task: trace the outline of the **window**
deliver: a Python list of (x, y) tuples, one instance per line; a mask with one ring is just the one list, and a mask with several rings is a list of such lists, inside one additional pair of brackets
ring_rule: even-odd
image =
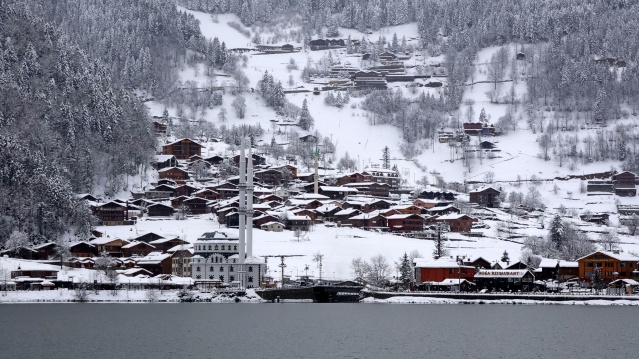
[(219, 278), (220, 281), (224, 282), (224, 275), (220, 275)]
[(224, 271), (224, 267), (222, 266), (220, 266), (220, 272), (223, 272)]
[(212, 251), (212, 247), (210, 244), (208, 247), (209, 252), (211, 249)]
[(231, 265), (229, 271), (232, 272), (234, 272), (234, 267), (232, 266)]
[(196, 279), (201, 279), (201, 275), (196, 275)]
[(248, 272), (253, 272), (253, 267), (251, 266), (248, 267)]
[(223, 244), (221, 247), (221, 250), (225, 250), (225, 246)]
[[(625, 268), (626, 267), (626, 263), (619, 263), (619, 267), (621, 268)], [(609, 264), (612, 266), (612, 263)]]
[(197, 266), (196, 271), (199, 272), (201, 271), (199, 270), (201, 270), (199, 266)]
[(218, 250), (218, 245), (215, 245), (214, 248), (214, 250)]
[(236, 263), (236, 259), (233, 259), (233, 263)]
[(235, 245), (234, 248), (234, 250), (237, 250), (237, 245)]
[(235, 279), (235, 276), (231, 275), (229, 278), (229, 279), (232, 283)]
[(586, 267), (593, 267), (593, 263), (592, 262), (588, 262), (587, 264), (586, 262)]
[(214, 267), (212, 266), (210, 266), (210, 271), (213, 272), (214, 271)]
[(213, 280), (214, 276), (213, 278), (213, 275), (209, 275), (209, 279), (212, 280)]
[(218, 263), (218, 257), (215, 257), (215, 263)]
[(253, 282), (253, 277), (251, 276), (248, 277), (248, 282)]

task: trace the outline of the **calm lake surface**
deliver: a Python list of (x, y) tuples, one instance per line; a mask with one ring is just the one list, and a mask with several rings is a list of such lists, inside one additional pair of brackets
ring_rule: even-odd
[(0, 358), (93, 358), (97, 359), (136, 358), (263, 358), (267, 359), (290, 358), (557, 358), (618, 358), (639, 356), (636, 339), (639, 331), (639, 310), (632, 307), (475, 305), (314, 304), (306, 303), (265, 304), (34, 304), (0, 305)]

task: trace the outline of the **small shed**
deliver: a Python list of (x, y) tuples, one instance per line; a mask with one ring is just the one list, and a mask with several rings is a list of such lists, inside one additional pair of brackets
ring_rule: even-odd
[(281, 223), (276, 221), (272, 221), (261, 225), (261, 229), (266, 231), (275, 232), (282, 232), (284, 229), (284, 225)]
[(607, 290), (607, 294), (612, 295), (632, 295), (635, 288), (639, 288), (639, 282), (632, 279), (618, 279), (609, 283)]

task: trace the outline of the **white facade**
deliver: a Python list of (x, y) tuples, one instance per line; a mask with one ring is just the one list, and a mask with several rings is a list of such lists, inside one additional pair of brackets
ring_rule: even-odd
[[(266, 265), (257, 259), (248, 257), (242, 265), (239, 259), (239, 238), (223, 232), (208, 232), (194, 242), (194, 255), (191, 259), (191, 277), (198, 283), (208, 283), (213, 285), (228, 286), (241, 283), (245, 283), (246, 288), (259, 287), (263, 277)], [(244, 275), (244, 280), (240, 277)]]

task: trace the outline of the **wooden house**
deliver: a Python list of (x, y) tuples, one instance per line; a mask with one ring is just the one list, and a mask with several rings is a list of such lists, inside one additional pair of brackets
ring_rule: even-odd
[(501, 192), (491, 187), (484, 187), (486, 188), (477, 189), (469, 192), (470, 197), (469, 202), (478, 204), (481, 206), (492, 208), (494, 207), (498, 207), (500, 202), (500, 194)]
[(638, 257), (615, 250), (616, 251), (598, 251), (577, 259), (579, 270), (579, 279), (588, 281), (592, 280), (593, 272), (595, 268), (599, 268), (601, 272), (602, 281), (607, 283), (615, 279), (633, 278), (633, 271), (637, 270)]
[(310, 217), (306, 216), (302, 216), (288, 215), (286, 222), (286, 228), (293, 231), (298, 230), (304, 231), (308, 231), (312, 225), (312, 221)]
[(359, 210), (354, 208), (346, 208), (334, 214), (334, 220), (337, 222), (345, 223), (349, 223), (349, 219), (355, 216), (362, 214), (363, 213)]
[(358, 194), (358, 189), (341, 186), (319, 186), (319, 193), (333, 199), (344, 199), (345, 196)]
[(182, 202), (189, 210), (190, 214), (197, 215), (203, 214), (207, 213), (207, 205), (208, 201), (205, 199), (196, 197), (193, 197), (186, 199)]
[(164, 168), (160, 170), (158, 170), (159, 177), (162, 179), (169, 179), (177, 181), (184, 181), (189, 179), (189, 176), (187, 171), (183, 169), (176, 167), (167, 167), (169, 168)]
[(351, 226), (355, 227), (368, 229), (373, 228), (387, 228), (388, 226), (387, 219), (377, 211), (369, 213), (362, 213), (358, 215), (350, 217), (347, 221)]
[(615, 190), (615, 194), (619, 196), (636, 196), (636, 175), (631, 172), (625, 171), (612, 176)]
[(224, 162), (225, 158), (221, 156), (218, 155), (215, 155), (202, 159), (207, 162), (211, 165), (216, 166)]
[(155, 203), (146, 207), (147, 215), (147, 216), (152, 217), (156, 217), (160, 216), (165, 217), (171, 216), (175, 213), (173, 212), (175, 211), (173, 207), (163, 204), (159, 203)]
[(97, 247), (97, 253), (106, 253), (113, 257), (123, 257), (122, 248), (123, 246), (129, 243), (129, 241), (118, 238), (103, 237), (95, 239), (90, 242), (93, 245)]
[(272, 186), (276, 186), (281, 184), (283, 179), (283, 173), (279, 170), (270, 168), (268, 169), (255, 171), (254, 176), (260, 184), (261, 183)]
[(176, 167), (178, 164), (177, 158), (173, 155), (156, 155), (155, 154), (154, 159), (151, 163), (152, 166), (157, 170), (170, 167)]
[(452, 278), (460, 280), (466, 279), (467, 280), (472, 281), (475, 273), (475, 267), (470, 265), (461, 264), (452, 258), (445, 257), (436, 259), (415, 258), (414, 261), (415, 275), (417, 283), (441, 282), (447, 279)]
[(198, 189), (192, 186), (188, 185), (182, 185), (175, 188), (175, 195), (178, 196), (190, 196), (194, 193), (198, 191)]
[(96, 246), (84, 241), (80, 241), (76, 242), (69, 243), (69, 251), (73, 257), (93, 257), (99, 255), (98, 250)]
[(474, 275), (474, 282), (475, 280), (477, 290), (481, 290), (486, 289), (492, 291), (516, 292), (520, 291), (525, 292), (532, 291), (535, 278), (534, 274), (529, 269), (504, 269), (500, 270), (496, 269), (484, 269), (486, 270), (481, 270)]
[(136, 264), (141, 268), (145, 269), (151, 272), (155, 275), (162, 274), (172, 274), (172, 262), (171, 260), (172, 254), (168, 253), (157, 252), (153, 252), (139, 259)]
[(363, 195), (367, 195), (377, 197), (388, 197), (390, 193), (390, 187), (387, 183), (367, 182), (354, 182), (342, 185), (345, 187), (358, 189), (358, 194)]
[(219, 197), (219, 193), (213, 190), (209, 189), (203, 189), (193, 193), (191, 194), (195, 197), (206, 199), (208, 201), (217, 200)]
[(387, 225), (391, 232), (401, 232), (403, 233), (408, 232), (423, 231), (425, 222), (424, 218), (419, 215), (415, 214), (395, 214), (387, 217)]
[(455, 213), (456, 214), (449, 214), (437, 217), (436, 221), (448, 224), (451, 232), (469, 233), (472, 228), (473, 218), (467, 215)]
[(161, 238), (148, 242), (152, 245), (156, 247), (156, 251), (167, 252), (172, 248), (176, 246), (182, 245), (186, 245), (190, 244), (186, 241), (177, 237), (172, 237), (168, 238)]
[(202, 145), (190, 139), (186, 138), (187, 139), (182, 139), (169, 143), (165, 144), (162, 148), (162, 154), (167, 155), (174, 155), (177, 159), (181, 159), (185, 160), (190, 158), (191, 156), (196, 155), (201, 156)]
[(145, 242), (134, 241), (122, 246), (122, 257), (131, 257), (136, 256), (143, 257), (156, 250), (155, 246)]
[(167, 131), (167, 125), (163, 123), (157, 121), (153, 121), (153, 125), (155, 134), (159, 136), (162, 136), (166, 135)]
[(263, 224), (259, 227), (263, 230), (273, 232), (282, 232), (284, 229), (284, 225), (281, 223), (277, 221), (271, 221)]
[(47, 242), (49, 243), (45, 243), (34, 246), (33, 249), (37, 251), (37, 259), (44, 260), (52, 259), (56, 256), (56, 252), (57, 244), (53, 242)]
[(124, 225), (124, 220), (128, 217), (127, 208), (126, 204), (122, 204), (118, 202), (114, 201), (109, 201), (109, 202), (92, 207), (93, 213), (99, 220), (99, 225), (107, 226)]

